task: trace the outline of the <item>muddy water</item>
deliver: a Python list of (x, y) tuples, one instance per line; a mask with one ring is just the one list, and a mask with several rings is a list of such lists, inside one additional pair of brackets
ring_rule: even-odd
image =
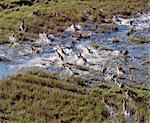
[[(149, 65), (150, 59), (150, 43), (132, 43), (128, 41), (128, 39), (134, 37), (138, 34), (148, 39), (150, 38), (149, 27), (150, 29), (150, 14), (142, 14), (137, 18), (133, 18), (127, 19), (119, 18), (119, 22), (114, 20), (114, 23), (118, 24), (119, 29), (116, 31), (102, 33), (97, 30), (93, 31), (89, 30), (95, 27), (94, 23), (88, 22), (87, 26), (84, 26), (82, 30), (84, 31), (86, 30), (91, 33), (91, 37), (87, 39), (77, 39), (76, 43), (72, 44), (70, 40), (74, 35), (74, 33), (67, 33), (69, 32), (59, 33), (55, 34), (52, 41), (50, 43), (46, 44), (43, 43), (41, 44), (36, 43), (32, 44), (28, 42), (21, 44), (15, 48), (11, 48), (10, 46), (4, 45), (0, 45), (0, 59), (1, 57), (0, 66), (0, 79), (6, 79), (8, 75), (15, 73), (34, 67), (39, 67), (45, 69), (49, 72), (53, 72), (55, 73), (71, 75), (73, 71), (78, 73), (82, 76), (86, 77), (105, 78), (105, 75), (99, 74), (103, 66), (107, 67), (109, 69), (108, 74), (117, 74), (116, 69), (116, 62), (122, 67), (125, 72), (121, 81), (127, 82), (128, 81), (135, 83), (144, 83), (148, 85), (150, 81), (149, 74), (150, 69)], [(64, 57), (64, 63), (68, 63), (72, 64), (72, 71), (68, 70), (61, 65), (60, 60), (57, 55), (55, 51), (59, 43), (68, 55)], [(89, 61), (85, 64), (79, 64), (79, 59), (76, 53), (79, 50), (85, 58)], [(128, 37), (127, 35), (128, 29), (131, 25), (128, 24), (131, 20), (133, 21), (132, 28), (136, 31)], [(33, 44), (39, 51), (40, 53), (33, 55), (30, 51)], [(127, 58), (126, 58), (120, 54), (121, 49), (123, 51), (128, 50), (129, 53)], [(112, 38), (117, 38), (120, 42), (116, 43), (112, 43)], [(89, 53), (85, 46), (87, 46), (91, 49), (93, 53)], [(93, 48), (93, 45), (99, 46), (97, 49)], [(79, 69), (82, 67), (89, 69), (87, 70)], [(61, 35), (65, 36), (62, 38), (59, 36)], [(79, 67), (77, 67), (77, 63)], [(109, 26), (108, 24), (105, 25)]]

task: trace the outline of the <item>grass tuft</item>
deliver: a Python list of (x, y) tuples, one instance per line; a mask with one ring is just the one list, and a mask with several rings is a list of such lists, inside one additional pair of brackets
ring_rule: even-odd
[[(117, 118), (115, 122), (121, 122), (125, 121), (123, 114), (122, 104), (122, 100), (126, 98), (125, 94), (119, 90), (118, 86), (114, 85), (110, 85), (106, 82), (102, 84), (96, 85), (91, 88), (84, 86), (84, 82), (88, 83), (88, 81), (81, 78), (60, 76), (57, 74), (49, 74), (43, 71), (39, 70), (33, 70), (26, 73), (18, 74), (19, 75), (14, 75), (8, 80), (0, 81), (0, 96), (1, 100), (0, 103), (0, 109), (1, 113), (0, 120), (2, 122), (53, 122), (84, 122), (88, 123), (95, 122), (93, 123), (105, 122), (109, 122), (113, 120), (110, 114), (110, 110), (106, 107), (102, 100), (102, 96), (104, 98), (106, 103), (111, 106), (116, 113)], [(132, 92), (134, 97), (131, 101), (127, 99), (127, 103), (128, 107), (134, 111), (133, 120), (140, 122), (142, 118), (146, 122), (150, 121), (149, 114), (150, 113), (148, 109), (150, 96), (150, 90), (147, 88), (138, 86), (130, 85), (126, 85), (128, 89)]]

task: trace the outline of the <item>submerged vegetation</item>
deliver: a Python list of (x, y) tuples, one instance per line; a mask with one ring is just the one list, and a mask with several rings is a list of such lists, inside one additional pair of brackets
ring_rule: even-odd
[(129, 38), (128, 41), (130, 42), (143, 43), (149, 43), (150, 41), (149, 39), (144, 37), (140, 35), (138, 35), (132, 38)]
[[(37, 122), (42, 123), (43, 122), (60, 123), (65, 122), (69, 123), (71, 122), (75, 123), (80, 122), (92, 123), (107, 122), (114, 120), (117, 122), (122, 122), (126, 121), (126, 120), (123, 114), (123, 110), (122, 106), (123, 104), (122, 99), (126, 99), (128, 108), (133, 112), (132, 117), (132, 122), (142, 122), (140, 121), (148, 122), (150, 121), (149, 116), (149, 107), (150, 91), (148, 88), (130, 85), (126, 85), (130, 92), (131, 97), (126, 97), (126, 94), (121, 91), (114, 83), (110, 86), (109, 82), (102, 82), (98, 81), (91, 87), (87, 87), (85, 83), (89, 83), (89, 81), (81, 78), (72, 77), (60, 76), (56, 74), (49, 74), (44, 72), (40, 70), (35, 70), (22, 74), (14, 75), (8, 80), (0, 81), (0, 99), (1, 97), (0, 106), (0, 111), (1, 113), (0, 118), (0, 122)], [(115, 116), (112, 116), (111, 112), (114, 112)], [(109, 105), (110, 109), (106, 106)]]
[[(130, 16), (135, 14), (140, 11), (144, 11), (149, 10), (148, 1), (146, 0), (108, 0), (102, 1), (104, 0), (94, 0), (96, 1), (90, 0), (54, 0), (52, 1), (46, 0), (2, 0), (0, 2), (0, 44), (8, 42), (9, 37), (11, 33), (15, 30), (19, 41), (24, 40), (25, 40), (24, 37), (28, 37), (29, 39), (33, 39), (39, 32), (43, 32), (43, 31), (49, 34), (53, 33), (57, 31), (62, 31), (69, 25), (73, 22), (83, 22), (87, 20), (86, 13), (90, 13), (91, 14), (90, 19), (91, 20), (98, 24), (102, 22), (105, 22), (105, 19), (111, 20), (110, 19), (113, 15), (117, 14), (121, 14), (124, 16)], [(26, 32), (22, 34), (19, 30), (19, 26), (21, 22), (24, 20), (26, 28)], [(115, 25), (111, 28), (114, 30), (117, 30), (117, 27)]]

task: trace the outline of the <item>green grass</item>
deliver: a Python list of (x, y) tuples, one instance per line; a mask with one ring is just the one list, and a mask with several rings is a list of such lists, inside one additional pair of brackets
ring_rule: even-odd
[[(96, 22), (100, 23), (104, 18), (110, 18), (112, 15), (120, 13), (125, 15), (127, 12), (133, 14), (137, 13), (140, 10), (148, 10), (148, 3), (140, 0), (133, 1), (131, 0), (104, 0), (106, 1), (100, 0), (95, 0), (93, 3), (93, 0), (83, 0), (85, 1), (79, 0), (58, 0), (58, 2), (44, 2), (45, 0), (35, 3), (31, 6), (25, 6), (19, 7), (21, 6), (15, 6), (14, 8), (8, 9), (0, 10), (0, 42), (2, 43), (6, 41), (7, 42), (8, 41), (8, 37), (12, 32), (14, 30), (16, 31), (18, 38), (20, 34), (19, 29), (19, 27), (21, 20), (25, 20), (25, 25), (27, 29), (27, 36), (29, 36), (33, 34), (38, 34), (41, 30), (45, 29), (45, 30), (49, 35), (49, 33), (53, 33), (57, 31), (63, 30), (73, 21), (77, 22), (82, 21), (83, 17), (84, 10), (88, 10), (92, 12), (93, 17), (94, 17)], [(5, 4), (3, 5), (7, 4), (9, 6), (15, 1), (23, 1), (21, 0), (2, 0), (0, 3)], [(94, 6), (97, 8), (95, 12), (90, 8), (90, 5)], [(38, 16), (34, 15), (33, 16), (33, 12), (37, 12), (39, 9)], [(100, 9), (104, 10), (101, 14)], [(130, 7), (131, 9), (128, 8), (128, 4)]]
[[(34, 70), (29, 72), (16, 75), (14, 75), (8, 80), (0, 81), (0, 99), (1, 97), (0, 106), (0, 122), (16, 122), (14, 123), (21, 122), (27, 123), (34, 122), (43, 123), (48, 122), (55, 123), (59, 123), (63, 122), (68, 123), (81, 123), (79, 122), (88, 123), (107, 123), (112, 120), (109, 114), (109, 110), (104, 105), (101, 98), (104, 97), (107, 103), (111, 105), (116, 111), (117, 119), (118, 122), (122, 122), (125, 121), (122, 110), (122, 101), (125, 97), (125, 93), (121, 92), (117, 85), (113, 85), (109, 86), (110, 84), (98, 82), (100, 84), (94, 86), (91, 88), (86, 87), (83, 83), (82, 87), (77, 81), (84, 82), (88, 82), (88, 80), (83, 79), (74, 77), (60, 76), (56, 74), (49, 74), (39, 70)], [(145, 108), (150, 105), (149, 101), (150, 97), (150, 89), (140, 86), (127, 85), (127, 87), (130, 91), (136, 95), (131, 102), (127, 99), (127, 103), (130, 108), (134, 110), (133, 118), (135, 122), (139, 122), (143, 116), (146, 123), (149, 121), (149, 110)]]

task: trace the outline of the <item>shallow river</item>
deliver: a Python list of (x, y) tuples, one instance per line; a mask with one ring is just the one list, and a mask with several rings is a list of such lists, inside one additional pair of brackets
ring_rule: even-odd
[[(135, 37), (136, 35), (140, 35), (146, 39), (150, 41), (150, 14), (143, 14), (136, 18), (132, 18), (128, 19), (118, 18), (119, 21), (113, 21), (118, 25), (119, 29), (117, 31), (107, 32), (103, 33), (98, 31), (98, 29), (92, 30), (96, 26), (92, 23), (88, 21), (86, 26), (82, 27), (82, 31), (90, 33), (90, 38), (84, 39), (77, 39), (75, 43), (71, 43), (71, 39), (75, 41), (74, 32), (68, 32), (58, 33), (54, 34), (52, 41), (52, 37), (49, 43), (35, 43), (25, 42), (14, 48), (13, 48), (8, 45), (0, 45), (0, 79), (6, 79), (9, 75), (26, 70), (30, 69), (33, 67), (39, 67), (51, 72), (70, 75), (72, 71), (77, 72), (80, 76), (89, 77), (101, 78), (105, 79), (108, 75), (103, 75), (99, 72), (103, 67), (103, 66), (107, 67), (109, 74), (117, 74), (116, 65), (117, 63), (122, 67), (125, 72), (123, 79), (121, 80), (126, 82), (129, 80), (134, 83), (143, 83), (150, 86), (150, 64), (149, 66), (150, 60), (150, 43), (141, 43), (129, 42), (129, 39)], [(67, 63), (71, 64), (71, 70), (63, 67), (61, 63), (57, 53), (56, 54), (56, 49), (58, 49), (58, 43), (63, 48), (67, 55), (62, 57), (64, 57), (63, 63)], [(87, 59), (87, 63), (83, 64), (79, 62), (79, 58), (77, 56), (77, 50)], [(29, 51), (33, 45), (40, 51), (36, 54), (29, 53), (25, 54), (24, 52)], [(127, 36), (127, 32), (131, 25), (129, 23), (133, 21), (132, 27), (135, 32), (129, 36)], [(121, 55), (120, 51), (124, 51), (128, 50), (129, 53), (127, 58)], [(120, 41), (115, 43), (112, 40), (116, 39)], [(91, 48), (92, 54), (87, 50), (87, 46), (90, 50)], [(110, 26), (110, 24), (105, 24), (105, 26)], [(63, 38), (59, 37), (63, 34)], [(98, 48), (94, 48), (94, 46), (98, 46)], [(83, 70), (83, 66), (85, 70)]]

